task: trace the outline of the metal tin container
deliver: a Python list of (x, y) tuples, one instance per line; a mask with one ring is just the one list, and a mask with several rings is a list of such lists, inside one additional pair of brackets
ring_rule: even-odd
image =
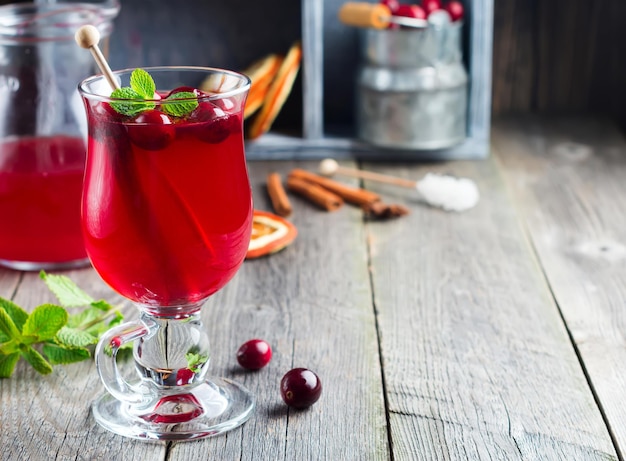
[(420, 150), (444, 149), (460, 143), (466, 138), (467, 89), (468, 77), (462, 61), (461, 40), (462, 23), (457, 22), (440, 25), (432, 25), (425, 29), (386, 29), (382, 30), (364, 29), (362, 39), (362, 65), (358, 75), (357, 112), (357, 129), (359, 138), (374, 145), (390, 148)]

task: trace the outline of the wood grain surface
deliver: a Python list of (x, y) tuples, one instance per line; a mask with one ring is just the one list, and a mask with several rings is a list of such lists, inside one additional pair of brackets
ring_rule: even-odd
[(626, 392), (626, 378), (621, 372), (626, 361), (624, 303), (626, 299), (626, 164), (626, 142), (614, 125), (602, 119), (576, 118), (552, 120), (525, 117), (503, 120), (496, 124), (494, 148), (515, 199), (548, 282), (582, 360), (591, 385), (614, 435), (620, 456), (626, 453), (626, 403), (623, 398)]
[(498, 115), (539, 111), (545, 113), (583, 113), (602, 114), (615, 118), (622, 130), (626, 128), (626, 94), (623, 90), (623, 83), (626, 77), (626, 63), (623, 44), (626, 32), (623, 26), (623, 19), (626, 15), (626, 2), (619, 0), (555, 0), (551, 1), (499, 0), (495, 4), (493, 66), (493, 113)]
[(446, 164), (419, 168), (396, 166), (383, 169), (388, 174), (417, 179), (431, 170), (474, 179), (482, 192), (478, 207), (464, 213), (452, 214), (429, 208), (414, 206), (412, 215), (393, 223), (373, 223), (369, 225), (372, 277), (384, 369), (394, 459), (412, 460), (453, 459), (606, 459), (614, 456), (611, 440), (539, 266), (525, 237), (521, 222), (492, 159), (486, 162)]
[[(410, 190), (364, 182), (387, 202), (409, 206), (411, 214), (392, 221), (367, 221), (360, 210), (348, 205), (330, 214), (292, 195), (298, 237), (293, 244), (275, 255), (245, 262), (234, 280), (208, 302), (202, 316), (213, 345), (211, 373), (242, 381), (258, 397), (255, 413), (245, 425), (223, 436), (191, 442), (149, 443), (125, 439), (102, 430), (91, 417), (90, 402), (104, 390), (92, 362), (56, 367), (52, 374), (43, 378), (21, 363), (11, 379), (0, 380), (0, 459), (59, 460), (367, 460), (621, 460), (626, 434), (624, 415), (623, 277), (626, 259), (624, 210), (625, 142), (612, 126), (601, 120), (521, 119), (496, 122), (493, 138), (494, 155), (485, 161), (434, 163), (344, 161), (340, 163), (417, 180), (428, 172), (445, 172), (475, 180), (482, 194), (478, 206), (464, 213), (449, 213), (425, 206)], [(324, 388), (320, 401), (306, 411), (290, 410), (281, 402), (278, 385), (284, 373), (297, 365), (310, 368), (320, 375)], [(0, 294), (30, 309), (53, 298), (37, 275), (0, 269)], [(256, 209), (270, 210), (264, 179), (274, 170), (284, 177), (294, 167), (316, 171), (316, 161), (268, 161), (249, 163)], [(236, 364), (235, 353), (240, 344), (255, 336), (271, 342), (275, 354), (269, 366), (257, 372), (245, 372)], [(93, 296), (124, 304), (131, 319), (135, 311), (109, 289), (91, 268), (65, 272)], [(135, 373), (131, 361), (121, 361), (125, 374)]]

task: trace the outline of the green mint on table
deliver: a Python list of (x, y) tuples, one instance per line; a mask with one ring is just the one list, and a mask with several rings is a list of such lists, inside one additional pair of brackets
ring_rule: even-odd
[[(7, 378), (11, 376), (19, 359), (23, 358), (41, 374), (49, 374), (52, 370), (52, 365), (73, 363), (92, 357), (92, 348), (98, 341), (100, 335), (113, 326), (123, 322), (123, 315), (115, 308), (103, 300), (96, 301), (78, 287), (66, 276), (47, 274), (42, 271), (40, 276), (58, 300), (60, 305), (44, 304), (36, 307), (30, 314), (13, 302), (0, 297), (0, 378)], [(82, 308), (71, 315), (66, 308)], [(40, 351), (34, 346), (41, 346)]]
[[(154, 100), (155, 96), (156, 88), (155, 82), (147, 71), (137, 68), (131, 73), (130, 82), (130, 87), (124, 87), (116, 89), (111, 93), (111, 98), (116, 99), (127, 100), (129, 101), (112, 101), (111, 106), (116, 112), (129, 116), (134, 116), (146, 110), (153, 109), (157, 106), (154, 101), (145, 101), (148, 100)], [(161, 105), (161, 110), (169, 115), (181, 117), (191, 113), (198, 105), (195, 93), (182, 91), (171, 95), (166, 98), (167, 104)], [(178, 103), (170, 101), (181, 99)]]

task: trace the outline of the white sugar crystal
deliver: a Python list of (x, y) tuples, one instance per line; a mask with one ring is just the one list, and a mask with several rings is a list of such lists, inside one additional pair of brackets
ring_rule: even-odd
[(447, 211), (463, 211), (473, 207), (479, 202), (479, 194), (477, 186), (472, 180), (465, 178), (456, 178), (451, 176), (428, 173), (416, 184), (416, 188), (426, 202), (432, 206), (441, 208)]

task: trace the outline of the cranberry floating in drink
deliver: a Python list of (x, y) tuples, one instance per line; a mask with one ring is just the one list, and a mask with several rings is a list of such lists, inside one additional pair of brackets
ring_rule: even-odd
[[(253, 210), (243, 142), (243, 110), (250, 82), (244, 75), (219, 69), (191, 67), (163, 67), (118, 71), (113, 74), (100, 62), (104, 75), (90, 77), (79, 85), (88, 117), (88, 155), (82, 201), (82, 224), (88, 256), (97, 272), (114, 290), (134, 302), (140, 312), (140, 319), (114, 328), (102, 336), (95, 353), (98, 370), (107, 392), (92, 404), (94, 418), (105, 428), (128, 437), (167, 440), (185, 440), (215, 435), (236, 427), (250, 418), (255, 399), (243, 386), (229, 380), (207, 377), (211, 354), (208, 337), (200, 319), (200, 311), (206, 299), (224, 286), (236, 274), (246, 255), (251, 235)], [(117, 373), (116, 355), (120, 347), (134, 341), (134, 360), (138, 375), (132, 383)], [(97, 36), (93, 28), (81, 28), (76, 36), (80, 45), (91, 49), (98, 61)], [(200, 92), (195, 86), (210, 80), (219, 85)]]

